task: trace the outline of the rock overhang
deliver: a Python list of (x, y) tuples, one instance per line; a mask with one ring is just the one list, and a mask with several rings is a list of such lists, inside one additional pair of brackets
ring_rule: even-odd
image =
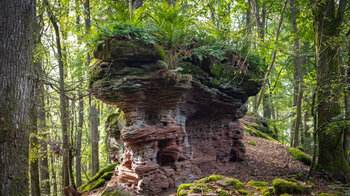
[[(146, 44), (131, 40), (121, 40), (113, 38), (99, 44), (94, 52), (95, 58), (99, 59), (90, 70), (90, 90), (95, 97), (109, 104), (117, 105), (125, 114), (126, 122), (125, 126), (120, 132), (120, 136), (124, 143), (123, 161), (116, 171), (117, 183), (142, 193), (155, 194), (182, 183), (207, 174), (214, 170), (219, 170), (220, 165), (244, 159), (244, 147), (240, 141), (243, 137), (243, 131), (238, 119), (243, 117), (247, 110), (245, 104), (249, 97), (258, 93), (261, 83), (258, 77), (263, 75), (237, 54), (231, 58), (233, 62), (220, 64), (219, 69), (228, 67), (232, 70), (237, 70), (236, 77), (227, 79), (224, 84), (219, 77), (221, 72), (213, 73), (211, 65), (203, 69), (204, 65), (198, 66), (191, 59), (179, 63), (183, 70), (171, 69), (164, 65), (164, 52), (161, 46)], [(232, 64), (237, 66), (232, 68)]]

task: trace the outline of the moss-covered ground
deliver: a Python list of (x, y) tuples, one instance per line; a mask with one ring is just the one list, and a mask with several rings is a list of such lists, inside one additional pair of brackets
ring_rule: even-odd
[(272, 181), (272, 183), (261, 181), (256, 181), (252, 180), (247, 182), (248, 183), (241, 182), (237, 179), (230, 177), (219, 175), (214, 175), (213, 175), (197, 180), (192, 183), (181, 184), (177, 190), (177, 196), (198, 195), (216, 195), (220, 196), (243, 195), (260, 195), (265, 196), (282, 195), (286, 196), (291, 195), (309, 195), (330, 196), (343, 195), (341, 194), (328, 193), (316, 192), (314, 190), (314, 185), (300, 181), (296, 180), (293, 178), (285, 179), (277, 178)]

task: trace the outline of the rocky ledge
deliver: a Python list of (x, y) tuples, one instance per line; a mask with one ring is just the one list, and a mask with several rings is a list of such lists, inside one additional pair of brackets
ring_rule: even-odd
[[(120, 186), (128, 188), (136, 192), (149, 195), (157, 194), (170, 188), (174, 188), (185, 182), (191, 182), (195, 179), (222, 171), (232, 162), (244, 160), (245, 154), (244, 147), (241, 142), (243, 131), (239, 119), (243, 117), (247, 110), (245, 104), (249, 96), (257, 94), (260, 88), (261, 71), (257, 69), (246, 60), (233, 52), (226, 54), (230, 56), (229, 61), (224, 62), (210, 58), (200, 61), (192, 57), (188, 58), (177, 63), (177, 68), (170, 69), (165, 62), (165, 52), (161, 46), (131, 40), (127, 41), (111, 38), (98, 45), (93, 56), (98, 59), (90, 70), (90, 90), (95, 97), (109, 104), (117, 105), (124, 113), (125, 121), (121, 130), (119, 126), (115, 126), (115, 133), (109, 132), (111, 136), (116, 138), (109, 141), (115, 144), (111, 156), (115, 160), (123, 160), (117, 167), (112, 181), (116, 183), (108, 186)], [(233, 78), (220, 76), (225, 70), (232, 71)], [(109, 121), (117, 120), (117, 114)], [(124, 149), (120, 151), (121, 145)]]

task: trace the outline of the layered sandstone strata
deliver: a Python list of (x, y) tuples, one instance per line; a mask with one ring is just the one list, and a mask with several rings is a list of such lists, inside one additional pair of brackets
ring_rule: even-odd
[[(201, 63), (196, 65), (195, 61), (190, 61), (178, 63), (184, 69), (176, 71), (164, 66), (164, 56), (162, 48), (158, 46), (134, 41), (122, 41), (115, 39), (109, 39), (98, 45), (94, 53), (95, 58), (99, 59), (90, 70), (90, 88), (93, 95), (97, 98), (107, 103), (116, 105), (124, 112), (125, 124), (118, 134), (111, 134), (112, 139), (110, 144), (120, 144), (121, 139), (123, 145), (117, 146), (111, 153), (116, 161), (122, 156), (122, 163), (117, 166), (115, 174), (116, 185), (127, 187), (143, 194), (156, 194), (187, 181), (192, 181), (196, 178), (221, 171), (231, 162), (244, 160), (244, 148), (241, 142), (243, 131), (238, 119), (244, 116), (247, 110), (245, 104), (249, 96), (255, 95), (259, 91), (260, 85), (251, 75), (258, 75), (252, 66), (235, 54), (231, 61), (231, 66), (246, 67), (245, 71), (237, 73), (237, 79), (228, 85), (218, 84), (215, 74), (209, 73), (211, 64), (203, 65), (210, 67), (206, 69)], [(246, 74), (250, 72), (255, 74)]]

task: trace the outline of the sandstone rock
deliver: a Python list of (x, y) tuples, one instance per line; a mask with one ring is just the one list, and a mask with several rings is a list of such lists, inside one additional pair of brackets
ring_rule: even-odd
[[(157, 55), (153, 53), (154, 46), (150, 46), (148, 50), (141, 43), (140, 47), (136, 42), (131, 42), (132, 47), (124, 47), (129, 44), (118, 45), (119, 41), (108, 40), (108, 44), (98, 46), (94, 57), (100, 59), (90, 70), (90, 88), (93, 95), (97, 98), (107, 103), (116, 105), (123, 111), (126, 122), (120, 133), (120, 137), (124, 144), (123, 161), (117, 168), (115, 174), (116, 186), (124, 186), (140, 193), (149, 195), (156, 194), (170, 188), (175, 187), (184, 182), (190, 182), (196, 178), (208, 175), (215, 171), (221, 171), (232, 162), (244, 160), (244, 147), (241, 142), (244, 132), (238, 119), (244, 116), (247, 110), (245, 104), (249, 96), (255, 95), (259, 90), (259, 83), (244, 75), (239, 76), (240, 81), (227, 85), (215, 84), (213, 74), (209, 74), (192, 64), (184, 63), (184, 72), (175, 72), (162, 65)], [(119, 134), (111, 135), (117, 142)]]

